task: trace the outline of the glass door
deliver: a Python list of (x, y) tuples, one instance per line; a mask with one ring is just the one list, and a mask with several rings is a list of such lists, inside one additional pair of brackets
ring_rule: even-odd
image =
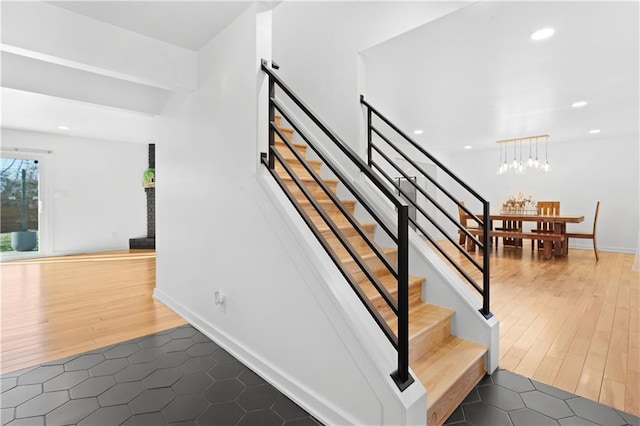
[(32, 254), (37, 253), (41, 250), (40, 201), (40, 165), (38, 159), (30, 158), (23, 154), (10, 155), (3, 153), (0, 159), (0, 254), (4, 256), (9, 255)]

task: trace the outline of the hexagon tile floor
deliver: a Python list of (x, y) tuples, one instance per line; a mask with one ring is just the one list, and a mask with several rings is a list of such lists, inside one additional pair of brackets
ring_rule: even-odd
[[(116, 425), (139, 426), (177, 425), (318, 426), (318, 421), (193, 327), (188, 325), (3, 375), (0, 379), (1, 389), (0, 400), (2, 425), (29, 426), (45, 425), (112, 426)], [(447, 421), (446, 425), (605, 425), (610, 426), (639, 425), (639, 418), (500, 369), (480, 382)]]

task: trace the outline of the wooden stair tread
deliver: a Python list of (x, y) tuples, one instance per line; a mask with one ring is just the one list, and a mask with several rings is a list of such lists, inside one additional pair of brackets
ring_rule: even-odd
[[(313, 183), (318, 183), (312, 177), (308, 176), (298, 176), (298, 179), (302, 181), (304, 183), (312, 182)], [(339, 180), (334, 178), (322, 178), (322, 182), (323, 181), (328, 184), (335, 184), (339, 183)], [(293, 182), (293, 178), (287, 175), (285, 176), (281, 176), (282, 179), (286, 181)]]
[[(298, 142), (292, 141), (290, 141), (296, 149), (305, 150), (309, 147), (306, 144)], [(277, 145), (281, 145), (282, 147), (286, 147), (288, 150), (288, 148), (284, 141), (281, 140), (277, 134), (276, 133), (276, 137), (273, 142)]]
[[(336, 227), (347, 237), (355, 236), (359, 234), (353, 226), (349, 224), (340, 224)], [(359, 222), (360, 225), (367, 233), (372, 234), (377, 224), (373, 222)], [(329, 227), (325, 224), (318, 227), (319, 231), (330, 236), (333, 236), (333, 233)]]
[[(380, 251), (389, 259), (389, 256), (397, 253), (397, 248), (387, 247), (379, 247)], [(376, 253), (370, 252), (360, 256), (365, 262), (372, 259), (377, 258)], [(342, 263), (346, 265), (350, 263), (355, 263), (354, 259), (347, 255), (340, 259)], [(392, 264), (394, 262), (389, 262)]]
[[(394, 298), (397, 294), (397, 281), (395, 277), (389, 273), (377, 277), (381, 283)], [(360, 285), (364, 292), (370, 300), (382, 297), (371, 283), (366, 282)], [(421, 286), (425, 279), (424, 277), (409, 275), (409, 293), (413, 291), (421, 291)]]
[[(444, 321), (448, 322), (455, 312), (452, 309), (428, 303), (424, 303), (411, 308), (409, 314), (409, 339), (411, 340), (423, 334), (428, 333), (431, 328), (439, 326)], [(397, 318), (389, 321), (389, 325), (395, 330), (397, 326)]]
[(411, 364), (411, 368), (428, 391), (428, 408), (434, 405), (448, 391), (451, 386), (456, 384), (466, 371), (483, 357), (487, 350), (484, 346), (456, 336), (449, 336), (423, 356)]

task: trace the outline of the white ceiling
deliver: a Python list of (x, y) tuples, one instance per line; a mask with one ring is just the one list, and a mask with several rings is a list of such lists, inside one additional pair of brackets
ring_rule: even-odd
[[(368, 101), (382, 103), (391, 117), (406, 129), (425, 129), (425, 134), (414, 137), (430, 146), (437, 145), (442, 151), (457, 151), (467, 144), (479, 149), (496, 148), (495, 140), (546, 133), (551, 134), (551, 142), (577, 140), (589, 137), (606, 138), (638, 134), (638, 72), (639, 55), (638, 2), (482, 2), (474, 3), (431, 23), (363, 52), (369, 78)], [(58, 132), (57, 126), (71, 124), (73, 134), (95, 137), (147, 143), (153, 141), (153, 121), (169, 91), (126, 81), (114, 82), (101, 75), (3, 52), (3, 75), (2, 126)], [(192, 50), (197, 50), (251, 4), (240, 1), (167, 2), (159, 1), (67, 1), (47, 3), (51, 9), (68, 11)], [(556, 32), (553, 38), (533, 43), (528, 37), (535, 29), (553, 26)], [(589, 105), (579, 110), (570, 107), (571, 102), (585, 100)], [(261, 7), (272, 7), (278, 2), (261, 2)], [(598, 135), (587, 134), (593, 127), (602, 130)]]
[[(497, 149), (496, 140), (550, 133), (550, 142), (577, 141), (589, 138), (611, 138), (638, 135), (639, 75), (639, 2), (531, 2), (477, 2), (415, 30), (365, 51), (368, 78), (368, 100), (375, 105), (376, 101), (387, 107), (386, 113), (406, 130), (423, 129), (425, 133), (414, 138), (425, 145), (448, 151), (458, 151), (471, 144), (475, 149)], [(556, 32), (551, 39), (534, 42), (529, 37), (535, 30), (552, 26)], [(572, 108), (571, 103), (583, 100), (589, 104), (581, 109)], [(588, 134), (591, 129), (601, 129), (598, 135)]]
[(249, 7), (251, 3), (247, 1), (50, 1), (51, 4), (103, 22), (194, 51), (197, 51)]

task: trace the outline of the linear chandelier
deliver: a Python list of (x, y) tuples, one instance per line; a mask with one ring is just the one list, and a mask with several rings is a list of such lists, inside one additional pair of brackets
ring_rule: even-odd
[[(538, 135), (519, 138), (500, 140), (496, 141), (500, 146), (500, 161), (497, 173), (502, 174), (512, 171), (518, 174), (522, 174), (528, 169), (535, 169), (547, 172), (551, 169), (548, 160), (548, 143), (549, 135)], [(538, 142), (544, 138), (545, 148), (545, 153), (544, 162), (540, 161), (538, 157)], [(529, 156), (527, 160), (523, 162), (523, 142), (528, 143), (529, 147)], [(511, 144), (513, 147), (513, 158), (510, 162), (508, 159), (508, 153)], [(532, 148), (535, 144), (535, 157), (534, 159)]]

